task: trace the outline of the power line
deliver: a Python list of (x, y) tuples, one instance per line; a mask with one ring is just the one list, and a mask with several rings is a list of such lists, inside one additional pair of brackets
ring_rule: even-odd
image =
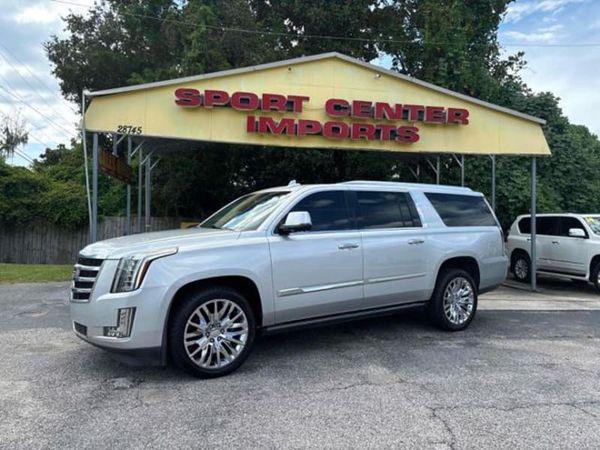
[(14, 149), (13, 152), (13, 154), (15, 154), (20, 157), (33, 164), (34, 162), (34, 160), (26, 154), (18, 149)]
[(8, 58), (0, 51), (0, 57), (10, 65), (21, 79), (36, 93), (37, 93), (39, 98), (45, 103), (48, 108), (52, 110), (55, 114), (65, 120), (68, 120), (48, 102), (44, 96), (40, 94), (34, 86), (20, 73), (15, 65), (10, 62)]
[(29, 68), (27, 64), (23, 63), (10, 49), (0, 42), (0, 47), (14, 59), (25, 68), (25, 69), (33, 78), (37, 80), (40, 85), (44, 87), (56, 97), (56, 98), (65, 103), (65, 105), (71, 109), (75, 113), (79, 112), (65, 99), (57, 94), (54, 89), (51, 88), (42, 80)]
[[(27, 131), (28, 137), (34, 138), (33, 139), (46, 148), (51, 148), (52, 146), (48, 144), (48, 143), (41, 140), (31, 133), (31, 131)], [(39, 126), (34, 126), (33, 131), (39, 130), (41, 128), (47, 127), (47, 125), (41, 125)], [(10, 103), (11, 99), (5, 96), (0, 93), (0, 98), (1, 98)], [(39, 112), (37, 113), (40, 114), (43, 119), (48, 120), (48, 118)], [(63, 130), (58, 130), (59, 132), (63, 133)], [(5, 88), (3, 90), (6, 92)], [(54, 127), (55, 131), (57, 129)], [(1, 84), (0, 88), (2, 88)], [(9, 92), (6, 93), (10, 94)], [(52, 125), (51, 122), (50, 125)]]
[[(272, 31), (270, 30), (253, 30), (238, 28), (201, 24), (205, 28), (223, 32), (233, 32), (250, 34), (265, 35), (288, 37), (298, 40), (302, 40), (313, 39), (363, 42), (378, 43), (387, 43), (429, 45), (436, 45), (443, 46), (456, 44), (453, 42), (433, 41), (425, 42), (413, 40), (379, 39), (345, 36), (298, 34)], [(543, 43), (509, 43), (501, 45), (505, 47), (550, 47), (560, 48), (583, 47), (600, 47), (600, 43), (559, 43), (555, 44)], [(139, 14), (116, 11), (118, 15), (142, 18), (163, 22), (176, 23), (189, 26), (198, 27), (200, 24), (182, 20), (169, 18), (164, 18), (143, 14)], [(65, 0), (50, 0), (57, 3), (81, 7), (89, 9), (89, 5), (74, 2)], [(478, 45), (485, 46), (489, 44), (481, 44), (473, 43), (470, 45)]]
[(21, 97), (14, 93), (9, 91), (6, 87), (0, 85), (0, 89), (4, 91), (9, 95), (18, 101), (38, 114), (42, 117), (52, 126), (58, 131), (62, 133), (63, 132), (71, 134), (73, 133), (55, 122), (33, 106), (24, 101)]
[(44, 146), (46, 148), (51, 148), (52, 146), (42, 141), (34, 135), (32, 135), (29, 131), (27, 136), (32, 138), (40, 144)]
[(34, 160), (26, 154), (25, 153), (20, 151), (17, 149), (15, 149), (15, 153), (22, 157), (24, 159), (30, 162), (30, 163), (34, 163)]

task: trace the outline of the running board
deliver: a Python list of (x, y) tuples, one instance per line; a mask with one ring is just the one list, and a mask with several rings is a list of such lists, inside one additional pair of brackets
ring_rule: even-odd
[(544, 271), (538, 270), (537, 273), (539, 275), (545, 275), (551, 277), (561, 278), (568, 279), (575, 279), (583, 281), (588, 281), (589, 283), (589, 279), (584, 275), (569, 274), (561, 272)]
[(363, 310), (346, 313), (324, 316), (308, 319), (284, 323), (262, 328), (261, 332), (265, 335), (305, 328), (309, 328), (341, 323), (361, 319), (390, 315), (402, 310), (416, 308), (424, 306), (429, 302), (426, 301), (415, 302), (400, 304), (386, 307)]

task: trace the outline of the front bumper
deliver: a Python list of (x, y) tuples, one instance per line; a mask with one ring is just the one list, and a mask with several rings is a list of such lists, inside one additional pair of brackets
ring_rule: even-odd
[[(168, 288), (153, 283), (149, 272), (142, 287), (136, 291), (124, 293), (109, 293), (118, 260), (104, 260), (91, 292), (89, 302), (70, 302), (70, 308), (73, 330), (78, 337), (91, 344), (112, 352), (130, 362), (152, 360), (163, 361), (162, 352), (166, 311), (165, 301), (167, 294)], [(106, 336), (105, 327), (113, 327), (117, 325), (119, 309), (135, 308), (130, 336), (119, 338)]]
[(163, 347), (135, 348), (136, 349), (122, 349), (97, 343), (88, 339), (78, 331), (74, 329), (76, 336), (96, 347), (108, 352), (117, 360), (125, 364), (133, 366), (162, 366), (166, 364), (166, 356)]

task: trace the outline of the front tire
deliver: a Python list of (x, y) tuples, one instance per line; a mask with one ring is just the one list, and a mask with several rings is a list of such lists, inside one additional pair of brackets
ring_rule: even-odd
[(213, 287), (192, 293), (181, 299), (173, 314), (169, 324), (168, 337), (170, 356), (176, 366), (194, 376), (201, 378), (210, 378), (224, 376), (236, 370), (247, 359), (252, 347), (256, 331), (256, 322), (251, 308), (247, 300), (235, 290), (225, 287)]
[(600, 293), (600, 262), (596, 263), (592, 270), (591, 280), (599, 293)]
[(528, 255), (524, 253), (516, 253), (512, 258), (511, 270), (516, 280), (520, 282), (529, 282), (531, 278), (531, 263), (530, 259)]
[(467, 272), (461, 269), (444, 269), (439, 275), (433, 295), (430, 304), (430, 317), (435, 325), (443, 329), (450, 331), (459, 331), (467, 328), (475, 316), (477, 308), (477, 304), (478, 298), (476, 285), (471, 275)]

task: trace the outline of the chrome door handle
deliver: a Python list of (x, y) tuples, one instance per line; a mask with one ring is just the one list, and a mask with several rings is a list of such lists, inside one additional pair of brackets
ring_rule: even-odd
[(552, 241), (552, 244), (559, 245), (559, 242), (557, 241)]
[(355, 243), (344, 243), (339, 245), (338, 244), (338, 249), (343, 250), (350, 249), (354, 249), (359, 247), (359, 244)]
[(412, 239), (407, 242), (411, 245), (420, 244), (421, 244), (425, 242), (424, 239)]

